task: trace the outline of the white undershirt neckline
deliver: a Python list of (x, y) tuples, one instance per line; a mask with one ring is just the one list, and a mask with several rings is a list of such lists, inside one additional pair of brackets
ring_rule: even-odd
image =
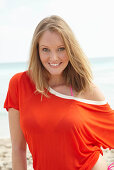
[(71, 99), (85, 103), (90, 104), (99, 105), (103, 105), (107, 104), (107, 100), (106, 99), (102, 101), (96, 101), (85, 99), (77, 98), (79, 97), (70, 96), (60, 93), (56, 91), (50, 87), (49, 88), (49, 92), (55, 95), (56, 96), (61, 97), (59, 98)]

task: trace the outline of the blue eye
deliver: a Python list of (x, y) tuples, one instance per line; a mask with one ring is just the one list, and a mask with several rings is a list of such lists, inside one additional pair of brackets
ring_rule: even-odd
[(59, 51), (64, 51), (65, 49), (66, 48), (62, 47), (57, 50)]
[(44, 52), (48, 52), (50, 50), (47, 48), (43, 48), (42, 51)]

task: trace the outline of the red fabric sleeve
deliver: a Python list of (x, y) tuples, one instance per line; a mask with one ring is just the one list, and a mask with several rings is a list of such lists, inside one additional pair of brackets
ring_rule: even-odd
[(6, 108), (7, 112), (9, 108), (13, 108), (19, 110), (19, 101), (18, 86), (18, 76), (19, 74), (18, 73), (14, 75), (10, 80), (7, 94), (4, 104), (4, 108)]
[[(90, 134), (94, 134), (92, 136), (93, 140), (95, 140), (97, 145), (102, 146), (105, 150), (106, 148), (113, 149), (114, 149), (114, 109), (113, 111), (108, 103), (107, 104), (100, 106), (94, 106), (97, 108), (93, 110), (89, 115), (88, 124), (87, 122), (86, 127), (90, 133)], [(91, 108), (90, 109), (91, 111)]]

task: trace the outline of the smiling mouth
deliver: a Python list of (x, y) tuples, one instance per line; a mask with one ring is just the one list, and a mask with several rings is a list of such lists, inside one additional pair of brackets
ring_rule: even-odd
[(62, 62), (57, 64), (52, 63), (54, 64), (50, 63), (49, 64), (50, 66), (55, 67), (59, 66)]

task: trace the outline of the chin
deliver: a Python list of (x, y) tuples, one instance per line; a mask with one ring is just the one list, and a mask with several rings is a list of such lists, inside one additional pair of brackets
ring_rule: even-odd
[(50, 73), (51, 76), (61, 76), (63, 74), (61, 73)]
[(49, 71), (49, 74), (52, 76), (61, 76), (63, 72), (53, 72)]
[(63, 71), (56, 71), (49, 70), (47, 71), (51, 74), (49, 75), (61, 75)]

